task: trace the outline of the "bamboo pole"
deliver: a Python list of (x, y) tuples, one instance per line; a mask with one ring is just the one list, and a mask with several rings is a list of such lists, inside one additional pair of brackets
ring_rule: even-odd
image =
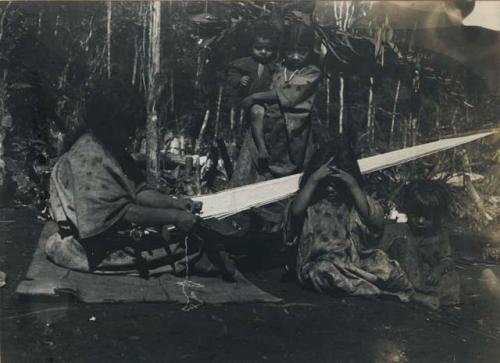
[(373, 146), (374, 136), (374, 119), (373, 121), (374, 113), (374, 104), (373, 106), (374, 98), (373, 90), (374, 78), (370, 76), (368, 105), (367, 120), (367, 133), (369, 141), (369, 145), (370, 149), (372, 149), (374, 145)]
[(330, 87), (331, 89), (330, 82), (330, 78), (328, 77), (326, 77), (325, 87), (326, 89), (326, 110), (327, 124), (330, 125), (332, 121), (331, 118), (331, 109), (330, 111), (331, 106)]
[(389, 146), (392, 147), (393, 145), (394, 132), (396, 115), (397, 107), (399, 99), (400, 90), (401, 82), (402, 81), (398, 80), (396, 90), (393, 106), (392, 113), (391, 122), (390, 133), (389, 142)]
[(111, 78), (111, 33), (112, 27), (111, 29), (112, 9), (112, 1), (108, 0), (107, 5), (107, 33), (106, 37), (107, 51), (107, 71), (108, 79)]
[(339, 134), (342, 135), (343, 133), (343, 125), (344, 105), (344, 80), (343, 76), (339, 76), (340, 80), (339, 99), (340, 106), (339, 113)]
[(150, 5), (149, 60), (149, 76), (148, 99), (147, 137), (147, 156), (148, 164), (147, 176), (149, 184), (156, 187), (159, 181), (159, 162), (158, 158), (159, 140), (159, 127), (158, 116), (156, 110), (156, 105), (158, 93), (160, 70), (160, 57), (161, 45), (160, 41), (161, 11), (161, 1), (152, 1)]
[(214, 128), (214, 138), (217, 139), (219, 134), (220, 111), (221, 107), (222, 97), (223, 88), (222, 85), (219, 85), (217, 102), (216, 107), (215, 125)]
[(5, 7), (2, 13), (2, 15), (0, 19), (0, 41), (1, 41), (3, 37), (4, 25), (6, 16), (8, 9), (10, 6), (12, 2), (10, 0)]
[(204, 119), (201, 127), (200, 132), (196, 141), (195, 146), (195, 153), (198, 154), (201, 148), (201, 144), (208, 122), (210, 115), (210, 109), (208, 108), (205, 113)]

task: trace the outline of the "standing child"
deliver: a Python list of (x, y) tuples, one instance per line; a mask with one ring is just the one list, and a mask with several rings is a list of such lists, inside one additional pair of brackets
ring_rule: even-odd
[(426, 296), (428, 300), (432, 302), (435, 308), (444, 305), (454, 305), (459, 303), (460, 287), (459, 277), (452, 258), (448, 235), (443, 226), (444, 219), (448, 212), (448, 192), (445, 186), (438, 182), (422, 180), (411, 183), (402, 192), (402, 208), (408, 217), (408, 222), (388, 225), (383, 238), (382, 246), (390, 256), (399, 262), (417, 291)]
[(383, 230), (383, 211), (377, 202), (365, 194), (362, 188), (362, 179), (358, 164), (352, 152), (346, 147), (330, 144), (317, 151), (303, 176), (300, 190), (286, 210), (283, 230), (285, 243), (296, 258), (296, 274), (299, 282), (318, 291), (332, 294), (339, 293), (362, 296), (392, 295), (407, 303), (413, 296), (414, 292), (412, 285), (397, 262), (391, 259), (381, 250), (371, 248), (371, 239), (378, 238)]
[[(277, 71), (277, 65), (273, 62), (277, 55), (277, 49), (279, 37), (277, 30), (266, 24), (262, 24), (256, 27), (251, 48), (251, 56), (238, 59), (230, 63), (228, 78), (229, 83), (233, 90), (235, 90), (238, 98), (240, 100), (252, 94), (269, 90), (271, 86), (273, 73)], [(268, 157), (268, 152), (263, 140), (262, 127), (265, 110), (264, 105), (254, 104), (250, 109), (249, 115), (251, 120), (252, 132), (258, 151), (258, 156), (260, 160), (266, 160)]]

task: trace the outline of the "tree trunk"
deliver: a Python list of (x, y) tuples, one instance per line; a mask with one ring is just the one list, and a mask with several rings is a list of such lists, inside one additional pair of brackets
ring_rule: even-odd
[(159, 135), (159, 127), (158, 116), (156, 110), (156, 104), (159, 93), (160, 59), (160, 49), (161, 1), (152, 1), (150, 5), (149, 60), (149, 68), (148, 107), (147, 130), (147, 167), (148, 165), (147, 175), (148, 183), (152, 186), (157, 187), (159, 180), (159, 162), (158, 157)]

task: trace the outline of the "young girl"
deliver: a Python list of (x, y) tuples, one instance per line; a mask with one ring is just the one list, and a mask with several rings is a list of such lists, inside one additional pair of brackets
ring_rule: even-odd
[[(255, 105), (265, 105), (265, 113), (261, 123), (254, 123), (251, 130), (247, 133), (240, 152), (235, 172), (231, 181), (231, 186), (238, 186), (293, 174), (301, 171), (311, 155), (312, 145), (310, 116), (320, 76), (320, 69), (311, 63), (311, 56), (314, 43), (314, 34), (312, 29), (300, 23), (289, 25), (284, 34), (283, 63), (274, 75), (271, 90), (251, 94), (242, 101), (242, 106), (248, 110)], [(266, 153), (259, 153), (259, 149), (265, 149)]]
[(406, 303), (414, 294), (412, 285), (397, 262), (390, 259), (382, 250), (370, 249), (370, 239), (379, 237), (383, 229), (383, 213), (381, 207), (362, 190), (362, 178), (356, 159), (347, 147), (335, 146), (331, 143), (318, 151), (303, 175), (300, 190), (286, 210), (284, 224), (284, 240), (287, 246), (295, 250), (296, 262), (296, 274), (300, 283), (321, 292), (333, 293), (337, 292), (363, 296), (394, 295)]
[(448, 212), (448, 193), (445, 186), (435, 181), (423, 181), (412, 182), (403, 191), (401, 200), (403, 211), (408, 215), (408, 222), (388, 225), (384, 234), (382, 246), (390, 256), (399, 262), (417, 291), (426, 296), (428, 300), (432, 302), (435, 308), (444, 305), (453, 305), (459, 303), (460, 287), (459, 277), (452, 258), (448, 235), (443, 226), (444, 219)]

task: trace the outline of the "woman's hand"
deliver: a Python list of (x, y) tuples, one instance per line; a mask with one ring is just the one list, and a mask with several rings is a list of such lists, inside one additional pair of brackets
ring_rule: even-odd
[(328, 163), (326, 163), (319, 168), (311, 175), (310, 180), (314, 185), (316, 185), (326, 178), (334, 176), (333, 175), (333, 173), (331, 169), (328, 165)]
[(185, 211), (187, 211), (193, 213), (199, 213), (201, 210), (203, 205), (202, 202), (196, 201), (191, 200), (193, 199), (185, 198), (181, 198), (183, 199), (178, 199), (177, 202), (178, 209)]
[(200, 219), (200, 217), (191, 213), (183, 211), (179, 211), (177, 216), (177, 220), (175, 224), (177, 228), (186, 234), (190, 233), (196, 226), (198, 223)]
[(342, 181), (349, 187), (358, 185), (356, 180), (352, 175), (345, 171), (341, 169), (334, 167), (330, 167), (330, 169), (332, 173), (332, 177)]

